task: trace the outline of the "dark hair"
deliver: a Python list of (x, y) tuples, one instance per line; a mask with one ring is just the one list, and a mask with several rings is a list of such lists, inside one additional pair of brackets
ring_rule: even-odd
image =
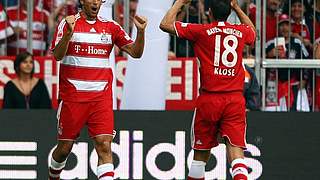
[(303, 0), (291, 0), (291, 6), (296, 3), (301, 3), (303, 5), (306, 3), (303, 3)]
[[(26, 51), (27, 52), (23, 52), (17, 55), (15, 60), (14, 63), (14, 69), (17, 75), (19, 75), (20, 71), (20, 64), (24, 61), (30, 56), (33, 58), (33, 55), (30, 53)], [(33, 76), (34, 72), (34, 66), (31, 73), (31, 76)]]
[(288, 0), (284, 1), (282, 13), (289, 14), (290, 8), (293, 4), (297, 3), (297, 2), (302, 4), (303, 5), (305, 9), (305, 13), (309, 11), (313, 11), (311, 4), (312, 5), (313, 5), (313, 1), (312, 3), (308, 3), (308, 1), (306, 0), (293, 0), (289, 1)]
[(231, 4), (230, 0), (210, 0), (209, 4), (210, 10), (211, 8), (212, 15), (214, 19), (214, 20), (219, 21), (226, 21), (229, 16), (231, 12)]

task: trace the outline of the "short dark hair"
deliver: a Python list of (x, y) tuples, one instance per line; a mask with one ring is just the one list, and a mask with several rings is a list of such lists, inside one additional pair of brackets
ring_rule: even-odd
[(291, 6), (296, 3), (302, 3), (300, 4), (304, 5), (303, 0), (291, 0)]
[[(15, 61), (14, 62), (14, 69), (17, 75), (21, 74), (20, 73), (20, 64), (24, 61), (30, 56), (33, 58), (33, 55), (30, 53), (26, 51), (25, 52), (19, 53), (16, 57)], [(34, 72), (34, 66), (31, 73), (31, 76), (33, 76)]]
[(229, 0), (210, 0), (209, 5), (210, 8), (214, 19), (217, 21), (226, 21), (229, 16), (231, 12), (231, 1)]

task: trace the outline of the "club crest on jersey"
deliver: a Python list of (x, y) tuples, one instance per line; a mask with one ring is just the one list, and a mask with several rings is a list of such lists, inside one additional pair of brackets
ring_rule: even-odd
[(107, 44), (112, 44), (112, 36), (110, 34), (106, 34), (106, 33), (104, 30), (102, 34), (101, 32), (101, 39), (102, 43)]

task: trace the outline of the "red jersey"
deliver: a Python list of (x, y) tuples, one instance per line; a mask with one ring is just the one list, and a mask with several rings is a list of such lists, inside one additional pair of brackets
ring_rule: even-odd
[(319, 37), (320, 39), (320, 22), (316, 21), (315, 24), (314, 32), (315, 30), (314, 34), (315, 32), (315, 41), (318, 42), (320, 41)]
[[(14, 57), (17, 53), (17, 49), (18, 47), (20, 53), (27, 50), (27, 31), (28, 27), (27, 18), (27, 11), (26, 11), (21, 8), (16, 7), (18, 6), (13, 6), (15, 7), (11, 7), (7, 8), (7, 12), (10, 22), (13, 27), (19, 27), (23, 30), (16, 39), (8, 44), (8, 55), (13, 55)], [(32, 54), (37, 56), (41, 55), (45, 55), (47, 48), (47, 41), (48, 31), (47, 27), (49, 14), (47, 11), (39, 9), (39, 7), (34, 7), (33, 20), (33, 50)]]
[[(70, 40), (67, 52), (65, 56), (61, 61), (60, 65), (59, 84), (59, 98), (65, 101), (79, 102), (96, 101), (102, 100), (103, 98), (112, 97), (112, 87), (113, 75), (109, 60), (109, 56), (115, 43), (120, 48), (133, 42), (123, 29), (116, 22), (103, 19), (99, 17), (94, 21), (87, 21), (79, 12), (76, 16), (75, 29), (71, 40)], [(54, 49), (61, 39), (67, 28), (66, 21), (62, 20), (58, 26), (55, 33), (51, 48)]]
[[(277, 16), (281, 16), (281, 14), (277, 14), (273, 16), (272, 16), (267, 13), (266, 20), (266, 39), (264, 42), (262, 38), (261, 41), (262, 39), (261, 43), (266, 42), (273, 39), (278, 36), (277, 35)], [(250, 4), (249, 11), (249, 17), (252, 22), (256, 25), (256, 7), (254, 4)], [(261, 23), (261, 30), (263, 33), (264, 28), (263, 27), (263, 19), (264, 15), (263, 10), (261, 16), (259, 23), (260, 21)]]
[(4, 39), (14, 34), (14, 32), (7, 18), (7, 16), (4, 10), (2, 5), (0, 3), (0, 40)]
[(175, 22), (175, 27), (178, 37), (189, 40), (193, 42), (194, 51), (196, 56), (200, 62), (200, 74), (201, 90), (211, 92), (222, 92), (243, 91), (245, 74), (242, 59), (243, 49), (245, 44), (253, 44), (255, 40), (255, 31), (250, 27), (246, 25), (233, 25), (226, 22), (214, 22), (211, 24), (192, 24), (177, 22)]
[(311, 38), (308, 26), (303, 22), (299, 23), (297, 23), (292, 21), (291, 23), (292, 33), (296, 33), (303, 37), (305, 39), (311, 40)]

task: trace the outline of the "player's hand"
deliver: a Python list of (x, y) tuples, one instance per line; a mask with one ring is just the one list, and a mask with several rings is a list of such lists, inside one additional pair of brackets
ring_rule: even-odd
[(133, 21), (135, 25), (136, 26), (138, 31), (143, 32), (144, 32), (145, 29), (147, 25), (147, 18), (145, 17), (136, 15), (133, 19)]
[(238, 0), (231, 0), (231, 7), (234, 9), (239, 7)]
[(65, 18), (67, 26), (67, 31), (68, 35), (72, 35), (74, 31), (75, 23), (75, 16), (73, 15), (69, 16), (68, 16)]

